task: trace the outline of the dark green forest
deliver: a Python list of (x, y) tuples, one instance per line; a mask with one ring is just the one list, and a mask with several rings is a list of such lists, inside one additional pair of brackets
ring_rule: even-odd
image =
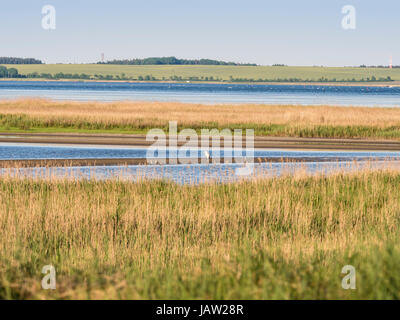
[(14, 68), (7, 68), (4, 66), (0, 66), (0, 78), (18, 78), (22, 76), (20, 74), (19, 76), (18, 70)]
[(32, 58), (25, 58), (7, 57), (0, 57), (0, 64), (40, 64), (44, 63), (40, 60), (39, 60)]
[(191, 59), (179, 59), (175, 57), (149, 57), (151, 58), (124, 60), (115, 60), (104, 62), (98, 62), (98, 64), (103, 64), (126, 65), (219, 65), (236, 66), (240, 65), (247, 66), (256, 66), (256, 64), (244, 64), (207, 59), (189, 60)]

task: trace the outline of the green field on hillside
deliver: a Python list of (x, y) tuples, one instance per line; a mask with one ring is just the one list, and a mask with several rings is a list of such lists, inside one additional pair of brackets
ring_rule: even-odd
[(49, 74), (54, 75), (58, 73), (71, 74), (86, 74), (91, 76), (100, 75), (104, 76), (108, 75), (117, 76), (125, 78), (137, 79), (141, 77), (151, 76), (159, 80), (169, 80), (174, 76), (186, 79), (197, 77), (202, 80), (221, 80), (228, 81), (232, 78), (237, 79), (251, 79), (256, 80), (260, 79), (281, 80), (293, 78), (298, 79), (314, 81), (324, 78), (329, 80), (336, 79), (336, 81), (358, 80), (375, 77), (376, 79), (391, 77), (392, 80), (400, 80), (400, 68), (395, 69), (379, 68), (358, 68), (336, 67), (308, 67), (264, 66), (204, 66), (192, 65), (188, 66), (176, 65), (145, 66), (123, 65), (78, 64), (44, 64), (40, 65), (5, 65), (11, 67), (18, 69), (19, 73), (25, 75), (31, 74), (35, 72), (39, 74)]

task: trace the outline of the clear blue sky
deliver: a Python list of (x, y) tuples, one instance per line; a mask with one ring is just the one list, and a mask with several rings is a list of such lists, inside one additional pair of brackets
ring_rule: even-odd
[[(82, 63), (99, 61), (103, 51), (106, 59), (158, 56), (176, 56), (182, 58), (207, 58), (263, 64), (316, 65), (341, 66), (365, 64), (388, 64), (389, 56), (393, 54), (393, 62), (400, 65), (400, 0), (301, 0), (155, 0), (11, 0), (2, 0), (0, 14), (0, 56), (38, 57), (48, 63)], [(357, 30), (343, 30), (341, 26), (342, 15), (341, 8), (349, 3), (357, 9)], [(56, 8), (56, 30), (43, 30), (41, 26), (41, 7), (48, 3)]]

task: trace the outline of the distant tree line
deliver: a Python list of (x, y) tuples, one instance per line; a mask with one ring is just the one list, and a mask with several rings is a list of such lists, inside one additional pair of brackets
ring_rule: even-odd
[(189, 81), (198, 82), (230, 82), (255, 83), (260, 82), (283, 83), (300, 83), (302, 82), (307, 83), (330, 82), (386, 82), (393, 81), (391, 77), (380, 77), (378, 78), (374, 76), (358, 79), (353, 78), (345, 79), (339, 79), (333, 78), (331, 79), (323, 77), (316, 79), (285, 78), (267, 79), (258, 78), (260, 79), (237, 78), (231, 77), (227, 80), (218, 77), (208, 76), (194, 76), (184, 77), (175, 75), (168, 77), (164, 77), (158, 78), (151, 75), (127, 76), (123, 73), (119, 75), (105, 75), (101, 74), (89, 75), (84, 73), (80, 74), (63, 73), (61, 72), (53, 75), (48, 73), (40, 73), (35, 72), (25, 75), (21, 75), (18, 77), (35, 78), (41, 78), (58, 80), (61, 79), (70, 79), (93, 80), (105, 80), (128, 81), (168, 81), (185, 82)]
[(302, 83), (300, 82), (308, 83), (331, 82), (383, 82), (394, 81), (390, 76), (384, 77), (378, 77), (373, 76), (365, 78), (357, 79), (353, 78), (345, 79), (341, 79), (339, 80), (335, 78), (330, 79), (323, 77), (316, 79), (309, 79), (289, 78), (267, 79), (255, 79), (239, 78), (235, 78), (231, 77), (229, 82), (269, 82)]
[[(363, 68), (384, 68), (388, 69), (390, 67), (387, 65), (379, 65), (373, 66), (361, 65), (358, 67)], [(398, 66), (392, 66), (392, 68), (400, 68), (400, 65), (396, 65)]]
[(0, 64), (42, 64), (42, 62), (43, 61), (32, 58), (25, 58), (7, 57), (0, 57)]
[(358, 79), (353, 78), (349, 79), (341, 79), (339, 80), (335, 78), (330, 79), (323, 77), (316, 79), (285, 78), (269, 79), (261, 79), (235, 78), (231, 76), (228, 80), (212, 76), (193, 76), (185, 77), (174, 75), (167, 77), (158, 78), (151, 75), (128, 76), (124, 73), (117, 75), (108, 75), (98, 74), (90, 75), (83, 73), (79, 74), (65, 73), (60, 72), (55, 74), (45, 73), (40, 73), (35, 72), (27, 74), (19, 74), (17, 68), (8, 68), (4, 66), (0, 66), (0, 78), (22, 78), (41, 79), (58, 80), (63, 79), (86, 80), (104, 80), (127, 81), (168, 81), (185, 82), (189, 81), (198, 82), (222, 82), (255, 83), (260, 82), (283, 83), (298, 83), (303, 82), (307, 83), (326, 82), (386, 82), (393, 81), (390, 76), (378, 78), (374, 76)]
[(4, 66), (0, 66), (0, 78), (19, 78), (23, 76), (19, 75), (18, 70), (14, 68), (7, 68)]
[(244, 64), (207, 59), (179, 59), (175, 57), (150, 57), (152, 58), (137, 59), (133, 59), (115, 60), (104, 62), (98, 62), (98, 64), (104, 64), (125, 65), (213, 65), (242, 66), (256, 66), (256, 64)]
[(94, 78), (89, 75), (85, 74), (78, 74), (62, 73), (62, 72), (54, 74), (46, 73), (41, 73), (34, 72), (23, 76), (26, 78), (49, 79), (53, 80), (64, 79), (84, 79), (89, 80)]

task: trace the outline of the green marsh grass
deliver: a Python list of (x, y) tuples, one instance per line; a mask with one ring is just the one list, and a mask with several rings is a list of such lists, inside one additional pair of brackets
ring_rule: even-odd
[[(399, 230), (400, 218), (400, 172), (393, 170), (363, 170), (352, 174), (337, 173), (329, 176), (286, 175), (281, 177), (224, 184), (179, 185), (166, 181), (140, 181), (136, 183), (117, 180), (100, 181), (90, 180), (14, 178), (3, 176), (0, 180), (0, 226), (1, 230), (0, 255), (0, 298), (15, 299), (280, 299), (399, 299), (400, 275), (398, 269), (400, 262)], [(50, 264), (55, 265), (57, 273), (57, 290), (41, 290), (41, 267)], [(350, 264), (357, 269), (357, 290), (343, 290), (341, 268)]]
[(190, 128), (200, 131), (202, 129), (254, 129), (256, 135), (262, 136), (326, 138), (357, 138), (400, 139), (400, 109), (394, 108), (344, 107), (320, 106), (248, 105), (211, 105), (189, 104), (165, 102), (118, 102), (112, 103), (82, 102), (58, 102), (36, 99), (0, 100), (0, 130), (4, 132), (65, 132), (110, 133), (137, 133), (146, 134), (150, 129), (160, 128), (168, 132), (169, 121), (177, 120), (179, 129)]

